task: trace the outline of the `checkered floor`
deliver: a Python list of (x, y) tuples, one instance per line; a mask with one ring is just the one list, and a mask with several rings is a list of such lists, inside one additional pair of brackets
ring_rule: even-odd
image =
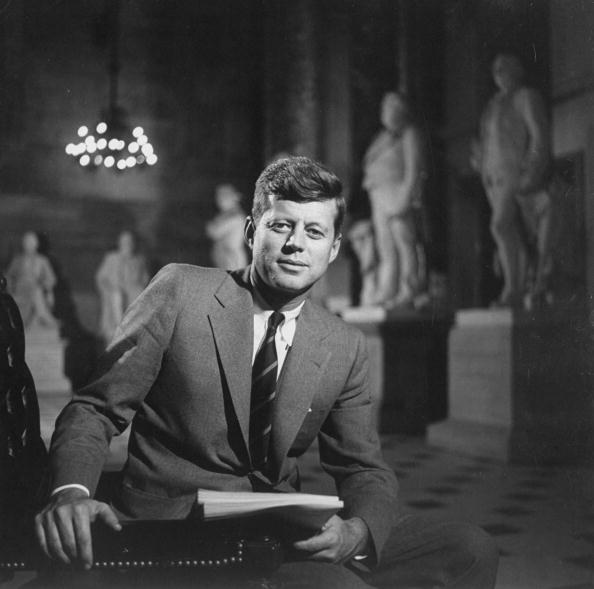
[[(486, 458), (459, 455), (428, 447), (423, 439), (386, 436), (383, 440), (384, 456), (397, 475), (401, 485), (400, 498), (412, 511), (427, 513), (445, 520), (461, 520), (476, 523), (489, 532), (499, 545), (501, 557), (496, 589), (594, 589), (594, 471), (588, 469), (512, 467)], [(320, 471), (313, 453), (303, 462), (304, 482), (310, 492), (333, 492), (332, 483), (327, 480), (320, 483)]]
[[(471, 521), (481, 526), (495, 537), (501, 552), (497, 589), (594, 589), (594, 470), (574, 468), (534, 468), (510, 466), (486, 458), (460, 455), (427, 446), (423, 439), (393, 435), (383, 437), (384, 456), (397, 475), (401, 486), (401, 500), (412, 510), (427, 513), (443, 519)], [(304, 491), (334, 493), (333, 484), (319, 468), (315, 448), (303, 459), (302, 470)], [(66, 400), (66, 396), (42, 395), (40, 401), (43, 436), (48, 441), (56, 414)], [(114, 444), (110, 464), (113, 469), (122, 463), (125, 445), (121, 439)]]

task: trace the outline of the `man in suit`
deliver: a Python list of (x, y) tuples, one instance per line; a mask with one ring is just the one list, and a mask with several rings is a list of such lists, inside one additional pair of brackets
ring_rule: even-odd
[[(197, 489), (295, 491), (300, 487), (296, 460), (318, 437), (322, 467), (333, 476), (345, 510), (330, 519), (317, 534), (294, 545), (304, 559), (283, 564), (271, 580), (294, 587), (368, 587), (350, 568), (359, 558), (371, 566), (377, 562), (395, 518), (396, 480), (383, 461), (376, 432), (372, 431), (365, 340), (361, 333), (307, 300), (308, 292), (338, 254), (345, 207), (339, 179), (309, 158), (294, 157), (277, 160), (265, 169), (256, 183), (252, 215), (246, 220), (246, 240), (253, 254), (252, 266), (237, 273), (178, 264), (165, 267), (131, 306), (108, 349), (95, 379), (75, 395), (58, 419), (51, 449), (52, 497), (35, 521), (40, 545), (50, 557), (67, 563), (80, 562), (89, 568), (92, 558), (89, 523), (97, 519), (118, 530), (118, 518), (185, 518), (195, 504)], [(485, 579), (495, 576), (484, 538), (446, 557), (447, 562), (428, 564), (445, 542), (416, 527), (412, 544), (394, 551), (406, 578), (405, 552), (413, 548), (413, 561), (435, 578), (476, 577), (477, 567)], [(122, 485), (111, 506), (92, 499), (111, 437), (133, 422)], [(259, 369), (262, 350), (274, 348), (273, 389), (264, 402), (253, 404), (261, 383)]]

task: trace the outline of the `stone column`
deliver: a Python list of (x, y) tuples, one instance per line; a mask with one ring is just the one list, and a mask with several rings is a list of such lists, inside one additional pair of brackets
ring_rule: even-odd
[[(23, 56), (25, 51), (23, 42), (24, 30), (24, 8), (23, 3), (18, 2), (6, 4), (0, 19), (0, 103), (2, 107), (0, 113), (0, 146), (5, 146), (0, 151), (0, 165), (5, 164), (6, 160), (2, 157), (10, 154), (15, 157), (18, 148), (22, 147), (22, 137), (25, 97), (24, 71), (23, 66), (24, 60)], [(3, 180), (6, 184), (6, 176)]]
[(266, 161), (280, 152), (304, 155), (315, 158), (319, 156), (320, 114), (318, 83), (318, 46), (317, 39), (318, 7), (315, 0), (297, 0), (287, 3), (271, 0), (266, 4), (264, 30), (265, 42), (264, 97), (264, 150)]

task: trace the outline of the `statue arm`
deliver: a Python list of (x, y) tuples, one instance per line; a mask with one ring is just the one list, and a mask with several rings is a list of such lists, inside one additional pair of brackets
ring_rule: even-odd
[(241, 215), (237, 214), (238, 215), (220, 216), (212, 220), (207, 227), (207, 233), (210, 238), (215, 241), (223, 239), (229, 235), (239, 231), (243, 232), (244, 219)]
[(113, 277), (113, 267), (114, 265), (111, 254), (106, 254), (101, 263), (99, 268), (96, 273), (95, 279), (98, 289), (102, 295), (106, 295), (115, 288)]
[(482, 173), (484, 146), (487, 139), (487, 129), (491, 108), (491, 102), (485, 107), (485, 108), (480, 118), (478, 133), (478, 137), (474, 137), (471, 141), (470, 150), (470, 164), (473, 170), (479, 173)]
[(525, 89), (522, 95), (522, 114), (528, 133), (528, 146), (523, 165), (522, 189), (529, 190), (538, 188), (542, 182), (545, 175), (549, 161), (549, 127), (544, 102), (539, 94), (535, 90)]
[(411, 125), (406, 131), (403, 138), (404, 176), (402, 187), (403, 192), (406, 196), (404, 200), (404, 213), (411, 207), (423, 170), (422, 143), (419, 131)]
[(139, 259), (140, 269), (140, 279), (142, 288), (146, 287), (150, 280), (150, 276), (148, 268), (148, 265), (146, 257), (141, 255)]
[(371, 190), (374, 184), (372, 175), (368, 173), (368, 168), (378, 156), (385, 147), (387, 135), (385, 131), (380, 131), (373, 139), (366, 152), (363, 159), (363, 169), (364, 173), (362, 185), (365, 190)]
[(17, 255), (17, 257), (13, 258), (10, 264), (5, 273), (5, 277), (7, 282), (7, 288), (9, 292), (14, 292), (17, 280), (20, 273), (20, 259)]
[(41, 260), (41, 265), (40, 282), (43, 289), (47, 291), (51, 291), (55, 286), (57, 282), (57, 278), (47, 258), (43, 257), (39, 259)]

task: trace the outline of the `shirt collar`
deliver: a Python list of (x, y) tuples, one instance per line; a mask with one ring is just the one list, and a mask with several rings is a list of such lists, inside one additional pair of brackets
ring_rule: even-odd
[[(254, 306), (254, 313), (256, 314), (263, 313), (267, 320), (273, 310), (261, 294), (254, 284), (250, 285), (252, 291)], [(278, 310), (284, 314), (285, 322), (287, 322), (292, 319), (296, 319), (299, 315), (303, 307), (305, 300), (300, 303), (295, 308), (288, 310)]]
[[(288, 346), (292, 346), (296, 328), (296, 321), (305, 303), (305, 300), (294, 308), (289, 310), (283, 311), (284, 319), (278, 329), (281, 340)], [(255, 320), (259, 319), (262, 323), (262, 330), (268, 321), (268, 320), (273, 311), (260, 294), (256, 288), (252, 286), (253, 299), (254, 305), (253, 311)]]

